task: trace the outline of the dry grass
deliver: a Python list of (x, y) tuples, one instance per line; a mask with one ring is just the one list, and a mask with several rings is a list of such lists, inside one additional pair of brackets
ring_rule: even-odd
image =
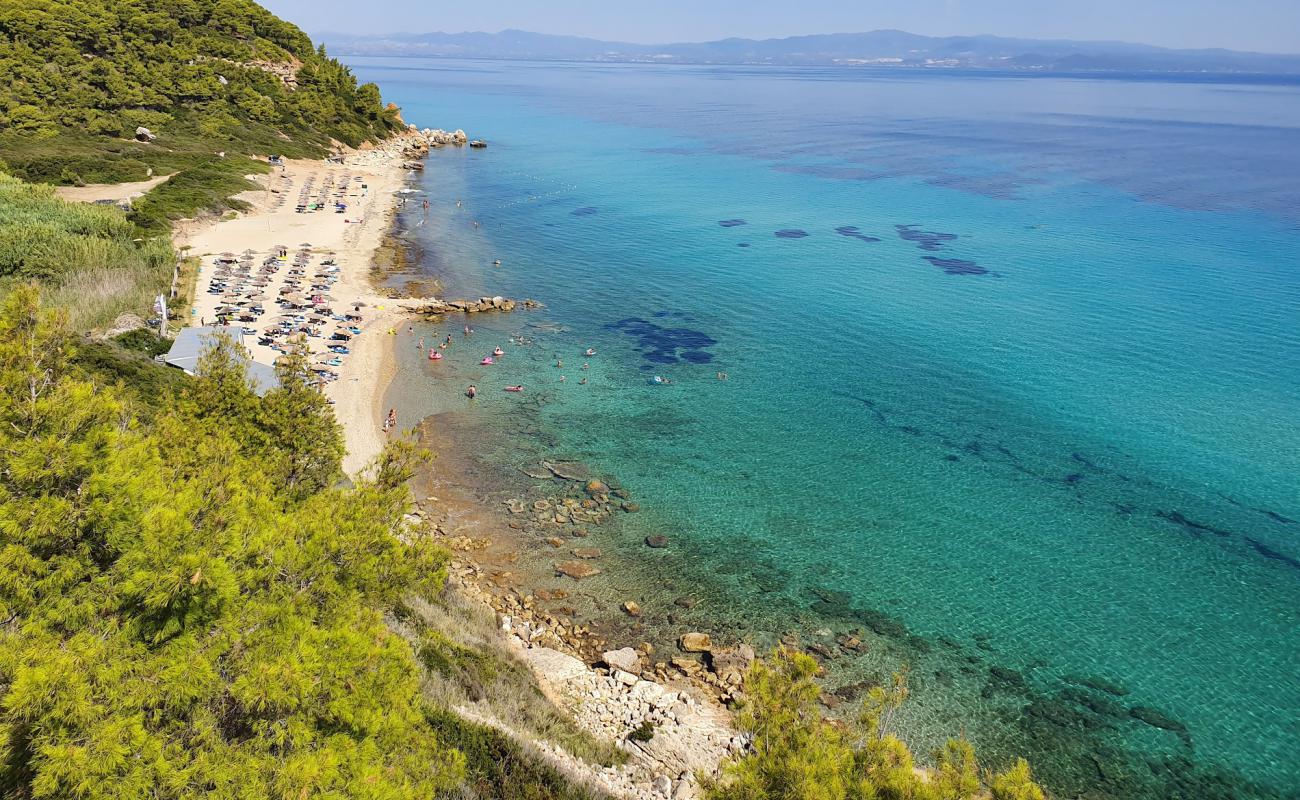
[(503, 640), (492, 613), (477, 602), (447, 590), (435, 603), (416, 598), (409, 601), (400, 627), (411, 640), (419, 658), (428, 669), (427, 694), (434, 703), (445, 708), (468, 707), (480, 716), (492, 719), (527, 738), (549, 741), (586, 762), (605, 766), (626, 762), (626, 755), (609, 743), (600, 741), (584, 731), (542, 694), (529, 668), (513, 655)]

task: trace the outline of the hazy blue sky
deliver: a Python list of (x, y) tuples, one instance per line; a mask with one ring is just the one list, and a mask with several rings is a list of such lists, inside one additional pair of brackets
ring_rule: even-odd
[(1300, 53), (1300, 0), (635, 0), (476, 0), (445, 2), (433, 0), (262, 0), (263, 4), (312, 33), (327, 31), (371, 33), (518, 29), (644, 43), (711, 40), (731, 36), (762, 38), (812, 33), (857, 32), (889, 27), (930, 35), (980, 34), (1071, 39), (1114, 39), (1177, 47), (1208, 47)]

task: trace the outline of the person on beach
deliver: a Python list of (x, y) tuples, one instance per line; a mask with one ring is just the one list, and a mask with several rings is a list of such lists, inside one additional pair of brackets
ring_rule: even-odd
[(475, 385), (470, 385), (466, 392), (466, 396), (471, 399), (475, 398), (477, 394), (477, 390)]
[(425, 340), (422, 335), (419, 339), (417, 349), (422, 352), (425, 348)]
[(395, 408), (391, 408), (388, 415), (384, 428), (385, 432), (390, 432), (397, 427), (397, 418)]

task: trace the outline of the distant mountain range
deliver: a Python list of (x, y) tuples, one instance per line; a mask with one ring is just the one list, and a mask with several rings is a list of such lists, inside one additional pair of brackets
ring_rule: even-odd
[(1178, 50), (1132, 43), (1025, 39), (985, 36), (929, 37), (895, 30), (802, 36), (760, 40), (734, 38), (708, 42), (647, 45), (507, 30), (496, 33), (485, 32), (364, 35), (325, 32), (319, 36), (335, 56), (360, 55), (422, 56), (524, 60), (558, 60), (644, 63), (879, 66), (1058, 71), (1129, 71), (1300, 74), (1300, 55), (1265, 54), (1218, 49)]

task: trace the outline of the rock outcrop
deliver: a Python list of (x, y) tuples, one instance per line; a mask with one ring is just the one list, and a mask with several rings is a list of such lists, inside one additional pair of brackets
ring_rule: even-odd
[(522, 306), (528, 309), (533, 309), (541, 307), (535, 300), (527, 299), (522, 302), (500, 296), (482, 297), (476, 300), (459, 299), (455, 300), (430, 300), (413, 309), (415, 313), (431, 315), (443, 315), (451, 313), (461, 313), (508, 312), (513, 311)]

